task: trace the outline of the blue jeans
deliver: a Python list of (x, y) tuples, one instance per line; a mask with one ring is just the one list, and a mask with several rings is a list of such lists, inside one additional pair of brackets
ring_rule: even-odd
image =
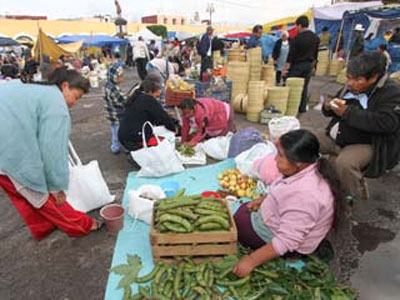
[(111, 152), (115, 153), (120, 151), (120, 145), (118, 137), (119, 124), (111, 124)]

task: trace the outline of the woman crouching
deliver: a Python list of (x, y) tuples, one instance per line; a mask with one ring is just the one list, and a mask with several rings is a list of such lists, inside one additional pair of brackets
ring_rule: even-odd
[(318, 140), (315, 135), (305, 130), (296, 130), (281, 136), (277, 144), (278, 152), (276, 160), (279, 171), (282, 175), (272, 183), (269, 194), (265, 197), (255, 200), (240, 207), (234, 217), (238, 230), (239, 243), (255, 251), (243, 257), (234, 268), (234, 273), (241, 277), (247, 276), (258, 266), (274, 258), (293, 252), (308, 254), (314, 252), (332, 227), (337, 210), (335, 204), (340, 202), (341, 194), (339, 180), (333, 168), (326, 159), (320, 157), (319, 152), (320, 148)]

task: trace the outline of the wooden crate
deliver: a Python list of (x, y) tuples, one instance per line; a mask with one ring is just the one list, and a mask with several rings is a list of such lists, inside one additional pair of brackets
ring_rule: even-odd
[(174, 262), (177, 256), (189, 256), (193, 258), (195, 262), (201, 262), (205, 260), (210, 261), (215, 261), (229, 254), (237, 255), (237, 238), (238, 240), (237, 229), (233, 217), (226, 200), (222, 200), (229, 212), (231, 227), (229, 231), (202, 232), (190, 233), (160, 233), (155, 230), (154, 223), (154, 213), (153, 216), (153, 220), (151, 225), (150, 238), (153, 256), (154, 261), (162, 260), (167, 263)]
[(183, 99), (188, 98), (195, 99), (195, 91), (174, 91), (167, 88), (166, 90), (165, 99), (166, 105), (171, 106), (179, 106)]

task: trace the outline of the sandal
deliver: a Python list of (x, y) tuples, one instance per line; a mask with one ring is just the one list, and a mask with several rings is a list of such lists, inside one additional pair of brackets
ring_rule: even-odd
[(94, 217), (93, 219), (95, 223), (96, 221), (96, 227), (92, 228), (91, 231), (96, 231), (101, 229), (104, 225), (104, 221), (95, 219)]

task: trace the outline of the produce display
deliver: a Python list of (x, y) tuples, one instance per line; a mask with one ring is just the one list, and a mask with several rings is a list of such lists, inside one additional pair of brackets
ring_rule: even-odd
[(176, 150), (182, 155), (188, 157), (193, 157), (196, 153), (194, 147), (190, 146), (187, 144), (177, 144), (176, 146)]
[(218, 179), (222, 187), (230, 192), (230, 194), (236, 196), (240, 198), (242, 197), (246, 197), (254, 199), (258, 198), (259, 196), (255, 191), (257, 186), (256, 182), (252, 179), (246, 176), (242, 175), (238, 169), (229, 169), (218, 175)]
[(168, 80), (167, 79), (166, 86), (167, 88), (173, 91), (190, 91), (194, 90), (194, 86), (183, 80), (179, 77), (175, 76)]
[[(242, 299), (303, 300), (317, 299), (324, 300), (352, 300), (357, 298), (356, 293), (347, 287), (338, 285), (327, 264), (312, 256), (307, 257), (305, 267), (300, 271), (289, 266), (284, 259), (280, 258), (275, 259), (258, 267), (248, 276), (244, 278), (237, 277), (232, 271), (239, 258), (235, 256), (228, 256), (217, 262), (211, 262), (195, 263), (189, 258), (176, 261), (174, 265), (167, 265), (162, 262), (157, 263), (149, 274), (138, 276), (142, 266), (140, 258), (136, 256), (128, 255), (128, 263), (113, 267), (110, 271), (122, 276), (117, 289), (124, 289), (124, 300), (147, 299), (163, 300), (194, 299)], [(132, 295), (131, 284), (139, 285), (137, 294)], [(246, 250), (242, 250), (241, 255), (247, 254)]]
[(157, 232), (164, 233), (170, 232), (177, 233), (203, 232), (212, 231), (229, 231), (231, 225), (230, 222), (230, 216), (226, 205), (213, 197), (203, 198), (201, 195), (185, 196), (185, 191), (181, 189), (174, 197), (162, 199), (155, 202), (154, 214), (155, 223), (154, 225)]

